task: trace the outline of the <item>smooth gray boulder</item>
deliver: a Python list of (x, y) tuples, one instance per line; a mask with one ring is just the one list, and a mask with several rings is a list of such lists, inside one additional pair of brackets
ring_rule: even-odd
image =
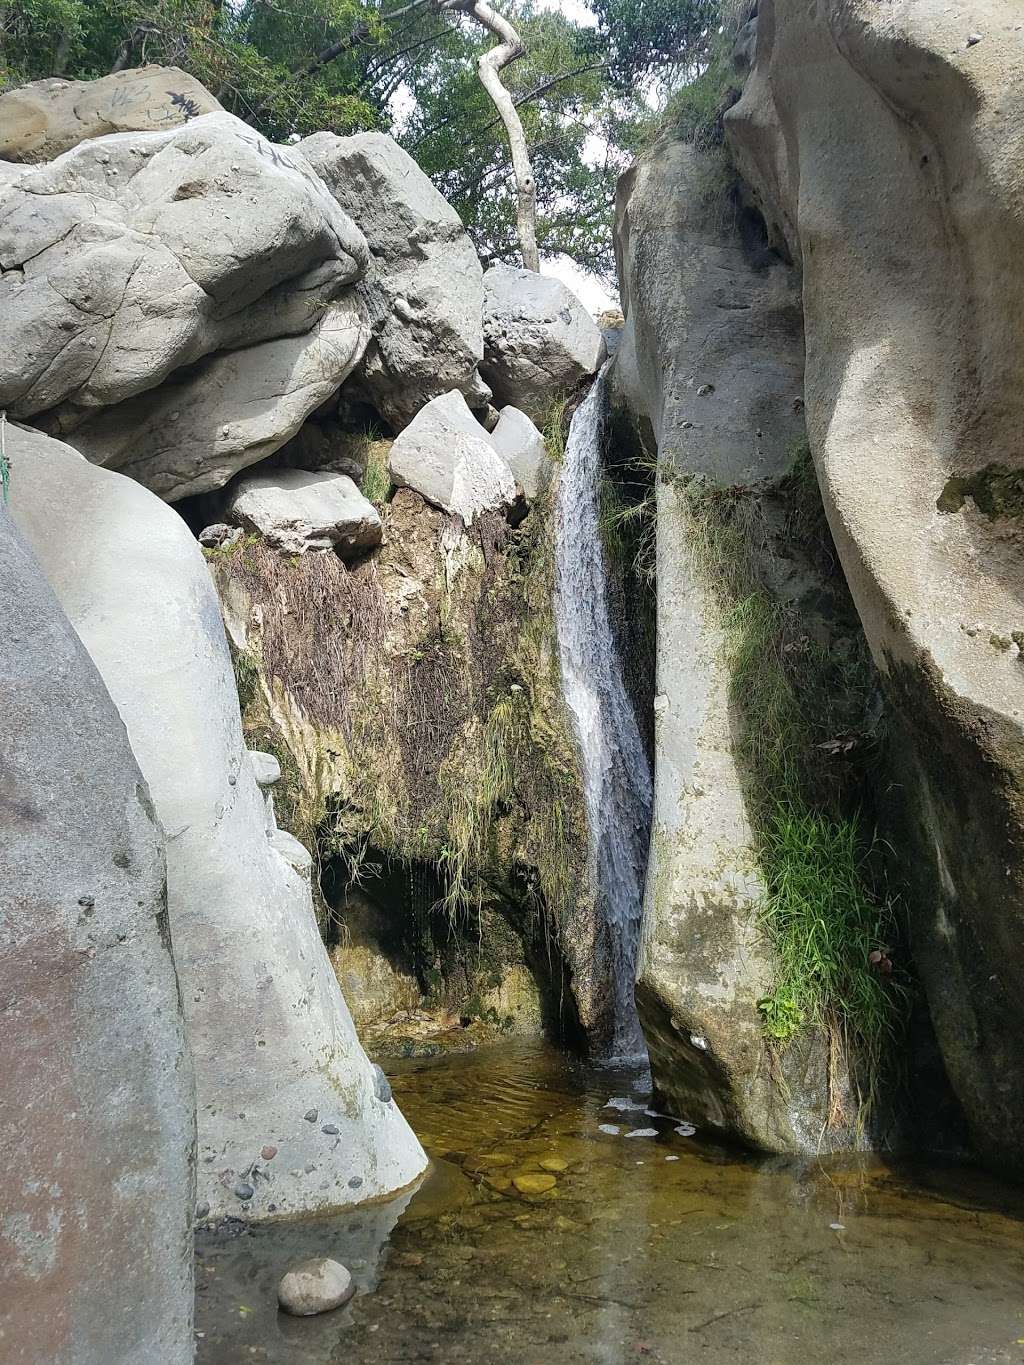
[(533, 501), (548, 483), (552, 473), (552, 465), (547, 455), (544, 437), (527, 415), (509, 404), (500, 411), (497, 422), (490, 434), (491, 441), (500, 456), (506, 461), (528, 500)]
[(379, 514), (348, 475), (292, 469), (284, 469), (244, 477), (229, 489), (226, 512), (229, 519), (248, 530), (257, 532), (273, 547), (289, 554), (335, 550), (346, 559), (366, 552), (382, 542), (382, 527)]
[(495, 264), (485, 273), (483, 323), (485, 356), (480, 372), (492, 389), (497, 405), (513, 404), (534, 418), (542, 418), (554, 399), (575, 389), (581, 382), (596, 373), (605, 357), (605, 344), (599, 328), (577, 296), (558, 280), (531, 271)]
[[(242, 735), (236, 687), (217, 598), (203, 555), (181, 517), (136, 482), (88, 463), (72, 450), (35, 432), (9, 427), (13, 511), (116, 703), (168, 837), (168, 911), (196, 1078), (198, 1117), (198, 1198), (212, 1217), (275, 1218), (374, 1199), (406, 1186), (422, 1172), (427, 1158), (396, 1106), (376, 1099), (374, 1069), (360, 1046), (316, 926), (308, 882), (280, 855), (268, 833), (265, 806)], [(278, 1148), (272, 1164), (260, 1159), (263, 1147)]]
[(2, 782), (0, 809), (0, 986), (3, 1038), (3, 1102), (0, 1113), (4, 1174), (0, 1187), (0, 1354), (6, 1365), (90, 1365), (110, 1361), (149, 1365), (185, 1365), (193, 1359), (193, 1291), (191, 1217), (194, 1182), (195, 1106), (191, 1071), (168, 932), (162, 830), (114, 703), (21, 533), (0, 506), (0, 663)]
[(389, 463), (391, 478), (396, 485), (410, 488), (430, 502), (448, 512), (458, 514), (469, 525), (480, 512), (510, 508), (516, 499), (515, 479), (506, 461), (497, 453), (486, 430), (474, 418), (460, 392), (450, 392), (428, 402), (392, 444)]
[(372, 404), (396, 430), (406, 425), (427, 400), (456, 388), (476, 407), (485, 406), (489, 395), (476, 370), (483, 356), (483, 276), (477, 253), (459, 217), (415, 161), (389, 135), (370, 131), (345, 138), (323, 131), (303, 140), (297, 148), (328, 186), (338, 202), (364, 234), (370, 247), (371, 261), (358, 289), (372, 327), (372, 339), (357, 373), (358, 384)]
[(4, 321), (6, 362), (0, 377), (0, 404), (13, 416), (28, 417), (65, 404), (59, 428), (67, 433), (87, 410), (117, 404), (161, 384), (173, 371), (212, 353), (317, 328), (333, 301), (361, 274), (369, 258), (365, 240), (300, 154), (278, 148), (231, 114), (215, 111), (163, 132), (120, 133), (85, 141), (48, 164), (22, 167), (0, 185), (0, 309)]
[(222, 109), (219, 103), (195, 78), (175, 67), (147, 66), (122, 70), (93, 81), (47, 78), (8, 91), (0, 96), (0, 159), (12, 162), (39, 162), (54, 158), (83, 141), (115, 132), (143, 130), (160, 131), (183, 124), (199, 115)]
[(317, 326), (308, 333), (280, 338), (210, 358), (180, 381), (172, 381), (100, 413), (64, 434), (60, 420), (53, 425), (54, 434), (61, 434), (92, 462), (117, 468), (170, 502), (222, 487), (233, 475), (273, 454), (296, 433), (309, 414), (335, 392), (361, 356), (368, 335), (353, 298), (345, 298), (331, 304)]

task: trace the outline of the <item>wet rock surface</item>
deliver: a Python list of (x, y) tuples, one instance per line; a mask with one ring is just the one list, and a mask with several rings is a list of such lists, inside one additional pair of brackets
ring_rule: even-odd
[(278, 1287), (278, 1300), (282, 1309), (295, 1316), (311, 1316), (331, 1311), (348, 1301), (356, 1291), (352, 1276), (345, 1266), (329, 1258), (311, 1258), (286, 1271)]

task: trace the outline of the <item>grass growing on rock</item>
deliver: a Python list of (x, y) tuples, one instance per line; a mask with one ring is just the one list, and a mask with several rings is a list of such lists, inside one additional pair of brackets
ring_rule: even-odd
[(872, 953), (886, 958), (896, 933), (894, 905), (879, 886), (872, 860), (873, 839), (856, 804), (875, 742), (870, 719), (876, 684), (863, 637), (857, 631), (832, 649), (811, 639), (798, 606), (770, 592), (763, 579), (781, 535), (784, 545), (798, 543), (811, 562), (831, 558), (830, 543), (808, 449), (795, 449), (792, 468), (773, 490), (712, 488), (696, 480), (676, 480), (687, 517), (689, 551), (696, 570), (717, 602), (739, 725), (738, 750), (745, 771), (747, 803), (763, 888), (759, 917), (775, 951), (779, 973), (771, 991), (758, 1002), (766, 1036), (782, 1046), (804, 1028), (822, 1029), (849, 1059), (866, 1110), (904, 1015), (905, 992), (899, 981), (882, 974)]

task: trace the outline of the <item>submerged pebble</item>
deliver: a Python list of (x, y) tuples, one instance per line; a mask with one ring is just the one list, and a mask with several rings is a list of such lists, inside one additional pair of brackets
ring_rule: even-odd
[(604, 1123), (599, 1125), (598, 1130), (602, 1133), (613, 1136), (618, 1136), (622, 1129), (617, 1125)]
[(606, 1109), (613, 1109), (622, 1112), (645, 1112), (645, 1105), (625, 1097), (613, 1097), (602, 1107)]
[(285, 1273), (278, 1285), (278, 1300), (281, 1307), (291, 1315), (308, 1316), (333, 1310), (348, 1301), (356, 1290), (351, 1274), (344, 1265), (328, 1258), (314, 1258), (300, 1263)]
[(640, 1137), (647, 1138), (658, 1136), (656, 1128), (637, 1128), (626, 1133), (624, 1137), (631, 1138), (638, 1138)]
[(693, 1136), (696, 1132), (696, 1128), (692, 1123), (684, 1122), (678, 1125), (675, 1129), (676, 1134), (685, 1137)]
[(555, 1176), (544, 1172), (523, 1172), (513, 1177), (512, 1183), (520, 1193), (531, 1195), (544, 1193), (554, 1188), (557, 1183)]

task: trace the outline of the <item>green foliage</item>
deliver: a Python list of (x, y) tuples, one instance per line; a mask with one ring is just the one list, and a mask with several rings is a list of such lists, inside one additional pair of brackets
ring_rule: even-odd
[(388, 500), (393, 486), (389, 469), (390, 441), (367, 441), (366, 464), (359, 487), (365, 498), (380, 510)]
[(808, 449), (794, 450), (794, 464), (771, 495), (744, 488), (722, 489), (676, 479), (687, 514), (688, 547), (695, 567), (719, 604), (726, 657), (741, 724), (738, 751), (745, 770), (747, 802), (764, 893), (759, 914), (778, 961), (778, 980), (758, 1005), (766, 1035), (781, 1045), (807, 1026), (822, 1029), (842, 1047), (864, 1081), (862, 1098), (867, 1106), (889, 1049), (901, 1026), (906, 992), (898, 979), (883, 976), (870, 959), (874, 952), (886, 958), (896, 932), (893, 902), (877, 889), (871, 866), (873, 843), (850, 796), (858, 790), (859, 770), (872, 746), (870, 733), (850, 733), (851, 716), (865, 720), (875, 682), (863, 642), (840, 656), (807, 638), (797, 612), (768, 592), (758, 573), (774, 552), (763, 499), (781, 496), (786, 541), (814, 548), (827, 531)]

